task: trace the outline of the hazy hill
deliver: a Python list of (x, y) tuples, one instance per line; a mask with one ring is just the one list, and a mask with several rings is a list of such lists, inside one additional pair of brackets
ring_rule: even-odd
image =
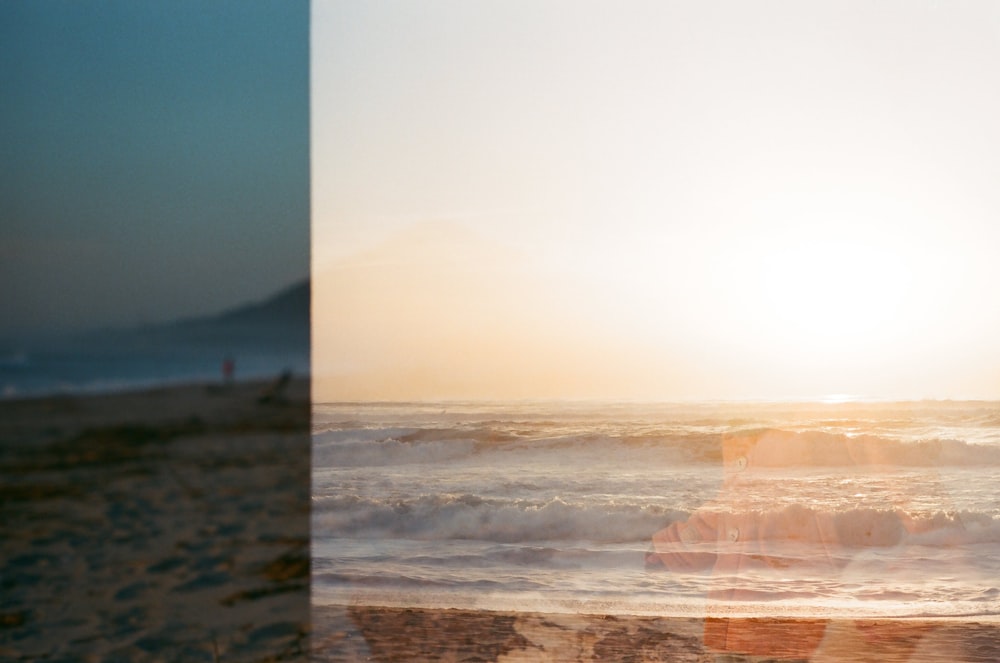
[(263, 326), (300, 326), (308, 330), (310, 318), (310, 282), (307, 278), (265, 299), (233, 308), (216, 315), (184, 320), (179, 325), (216, 325), (224, 327)]
[(269, 297), (210, 315), (161, 324), (129, 328), (109, 328), (68, 335), (57, 334), (0, 342), (0, 391), (12, 394), (50, 393), (77, 390), (97, 390), (140, 387), (166, 382), (218, 380), (224, 358), (235, 360), (237, 378), (267, 377), (289, 369), (300, 375), (310, 372), (310, 281), (303, 280)]
[(276, 349), (298, 348), (308, 353), (310, 325), (310, 283), (308, 278), (264, 299), (234, 307), (216, 314), (180, 320), (175, 322), (135, 329), (128, 333), (146, 340), (169, 343), (174, 342), (217, 345), (228, 345), (235, 348), (258, 348), (264, 351)]
[(91, 353), (116, 352), (202, 352), (214, 354), (221, 352), (252, 353), (293, 352), (308, 355), (310, 340), (310, 281), (306, 279), (263, 299), (234, 307), (215, 314), (188, 318), (166, 323), (129, 328), (94, 330), (64, 340), (74, 346), (84, 342)]

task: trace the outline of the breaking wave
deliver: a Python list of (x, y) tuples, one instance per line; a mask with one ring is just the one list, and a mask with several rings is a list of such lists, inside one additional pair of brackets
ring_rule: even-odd
[(931, 438), (909, 441), (869, 434), (859, 435), (821, 431), (791, 431), (773, 428), (739, 431), (725, 434), (707, 434), (703, 432), (657, 431), (638, 433), (579, 433), (543, 436), (534, 431), (515, 432), (489, 427), (464, 429), (353, 429), (314, 433), (314, 465), (318, 467), (344, 467), (381, 466), (459, 461), (493, 453), (499, 457), (517, 455), (557, 456), (568, 461), (592, 458), (609, 458), (667, 464), (722, 464), (728, 445), (740, 446), (753, 452), (754, 465), (765, 467), (828, 467), (882, 465), (906, 467), (953, 466), (1000, 466), (1000, 447), (954, 439)]
[[(654, 533), (674, 523), (686, 522), (694, 512), (638, 502), (594, 504), (554, 498), (545, 500), (488, 498), (466, 493), (426, 494), (410, 498), (374, 498), (348, 494), (313, 499), (314, 528), (325, 536), (430, 540), (474, 540), (498, 542), (563, 542), (590, 541), (608, 543), (648, 542)], [(812, 543), (834, 543), (848, 547), (891, 546), (903, 543), (936, 547), (978, 543), (1000, 543), (1000, 521), (992, 514), (966, 511), (913, 514), (891, 509), (866, 509), (820, 510), (793, 504), (766, 511), (713, 510), (720, 523), (742, 524), (744, 535), (760, 540), (809, 542), (816, 522), (828, 522), (836, 537), (830, 541), (815, 539)]]

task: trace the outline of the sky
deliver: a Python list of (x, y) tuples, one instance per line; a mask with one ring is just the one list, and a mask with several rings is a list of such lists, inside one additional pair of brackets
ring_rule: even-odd
[(210, 313), (263, 298), (309, 275), (309, 4), (304, 0), (172, 0), (85, 2), (0, 2), (0, 201), (0, 335), (136, 325)]
[(648, 400), (881, 398), (1000, 398), (1000, 187), (1000, 77), (1000, 6), (992, 2), (475, 2), (440, 0), (416, 3), (318, 0), (312, 4), (311, 105), (314, 386), (318, 400), (553, 398), (599, 398)]

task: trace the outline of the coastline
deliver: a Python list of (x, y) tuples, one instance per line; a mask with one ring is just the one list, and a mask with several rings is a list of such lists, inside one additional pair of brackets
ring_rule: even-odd
[(221, 384), (191, 384), (98, 395), (61, 395), (0, 401), (0, 575), (5, 599), (0, 618), (0, 659), (256, 661), (304, 659), (308, 650), (309, 606), (310, 403), (308, 378), (293, 378), (280, 390), (274, 379)]
[[(788, 411), (783, 407), (666, 416), (659, 406), (621, 410), (590, 405), (566, 411), (519, 403), (315, 404), (314, 430), (313, 647), (317, 661), (377, 660), (576, 661), (606, 660), (774, 663), (778, 661), (981, 662), (1000, 660), (1000, 612), (996, 611), (994, 495), (987, 480), (997, 462), (995, 447), (972, 444), (995, 436), (995, 422), (977, 407), (947, 405), (947, 412), (895, 405), (852, 417), (844, 410)], [(705, 546), (726, 553), (720, 561), (675, 574), (668, 565), (649, 565), (649, 538), (671, 523), (687, 522), (703, 507), (735, 520), (735, 530), (709, 526), (708, 542), (724, 531), (732, 545)], [(898, 511), (919, 503), (926, 535), (903, 540)], [(808, 528), (817, 512), (838, 521), (837, 537), (823, 538)], [(768, 514), (765, 534), (754, 520), (736, 520), (749, 514)], [(937, 463), (939, 448), (948, 448), (947, 463)], [(789, 454), (775, 463), (774, 446)]]
[(1000, 660), (1000, 624), (994, 616), (844, 618), (741, 616), (708, 619), (694, 611), (685, 616), (592, 611), (379, 606), (358, 596), (350, 605), (309, 605), (310, 430), (309, 381), (293, 378), (284, 393), (261, 402), (274, 380), (175, 386), (114, 394), (13, 399), (0, 402), (0, 562), (5, 601), (0, 613), (0, 658), (7, 660), (264, 661), (446, 660), (521, 661), (556, 660), (717, 661), (773, 660), (923, 662), (946, 660), (980, 662)]

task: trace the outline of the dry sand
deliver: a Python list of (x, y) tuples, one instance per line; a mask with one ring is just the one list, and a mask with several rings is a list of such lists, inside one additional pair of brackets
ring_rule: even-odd
[(256, 661), (306, 659), (309, 619), (308, 554), (310, 486), (309, 388), (307, 380), (293, 380), (282, 397), (259, 402), (266, 384), (198, 385), (113, 395), (48, 398), (0, 402), (0, 584), (0, 660), (119, 661)]

